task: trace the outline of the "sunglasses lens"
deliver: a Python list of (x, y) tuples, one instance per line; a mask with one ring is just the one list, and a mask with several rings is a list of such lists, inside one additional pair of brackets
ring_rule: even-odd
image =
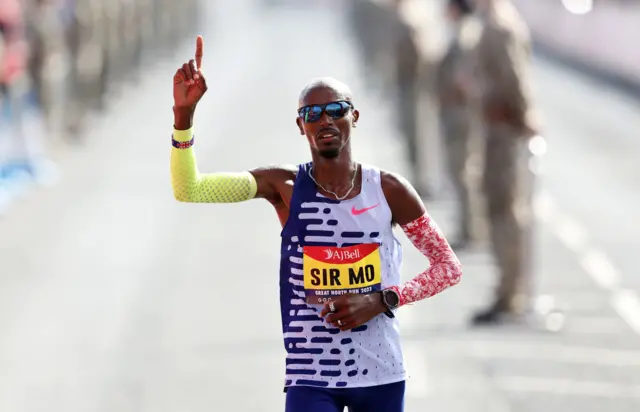
[[(323, 106), (315, 105), (307, 106), (299, 110), (299, 114), (302, 119), (307, 123), (311, 123), (319, 121), (321, 119), (323, 111)], [(328, 116), (335, 120), (344, 117), (348, 111), (350, 107), (349, 103), (341, 102), (334, 102), (326, 105), (324, 109)]]
[(341, 102), (337, 102), (335, 103), (331, 103), (327, 105), (325, 109), (327, 113), (331, 118), (336, 119), (342, 118), (347, 112), (349, 108), (349, 106), (345, 103)]
[(303, 112), (301, 114), (305, 122), (314, 122), (318, 121), (321, 117), (322, 113), (322, 108), (318, 106), (309, 106), (304, 108)]

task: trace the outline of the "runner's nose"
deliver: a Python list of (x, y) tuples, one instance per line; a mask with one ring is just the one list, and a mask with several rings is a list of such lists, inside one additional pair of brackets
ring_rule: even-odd
[(329, 127), (334, 127), (334, 122), (332, 118), (325, 112), (323, 112), (320, 119), (320, 124), (322, 128)]

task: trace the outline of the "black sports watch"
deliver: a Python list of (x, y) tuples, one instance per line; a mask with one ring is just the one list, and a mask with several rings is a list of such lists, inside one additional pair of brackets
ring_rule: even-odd
[(384, 313), (391, 318), (395, 317), (393, 310), (397, 309), (399, 305), (400, 301), (399, 295), (392, 289), (386, 289), (381, 291), (382, 302), (388, 310)]

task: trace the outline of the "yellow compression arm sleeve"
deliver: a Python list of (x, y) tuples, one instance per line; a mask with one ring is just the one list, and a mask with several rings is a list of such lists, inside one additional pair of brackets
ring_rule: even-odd
[[(257, 183), (253, 175), (249, 172), (229, 173), (217, 173), (203, 174), (199, 173), (193, 147), (180, 149), (172, 146), (170, 163), (171, 181), (175, 199), (181, 202), (202, 203), (232, 203), (246, 201), (254, 198), (257, 192)], [(173, 139), (180, 142), (189, 142), (193, 136), (193, 129), (182, 131), (174, 130)]]

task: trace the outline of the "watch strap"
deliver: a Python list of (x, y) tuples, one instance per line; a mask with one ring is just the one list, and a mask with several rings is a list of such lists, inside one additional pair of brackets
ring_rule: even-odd
[(380, 293), (381, 299), (383, 304), (387, 309), (384, 313), (387, 317), (391, 318), (395, 318), (395, 315), (392, 310), (391, 307), (388, 306), (385, 297), (385, 291), (390, 290), (394, 292), (394, 293), (396, 292), (392, 289), (381, 290)]

